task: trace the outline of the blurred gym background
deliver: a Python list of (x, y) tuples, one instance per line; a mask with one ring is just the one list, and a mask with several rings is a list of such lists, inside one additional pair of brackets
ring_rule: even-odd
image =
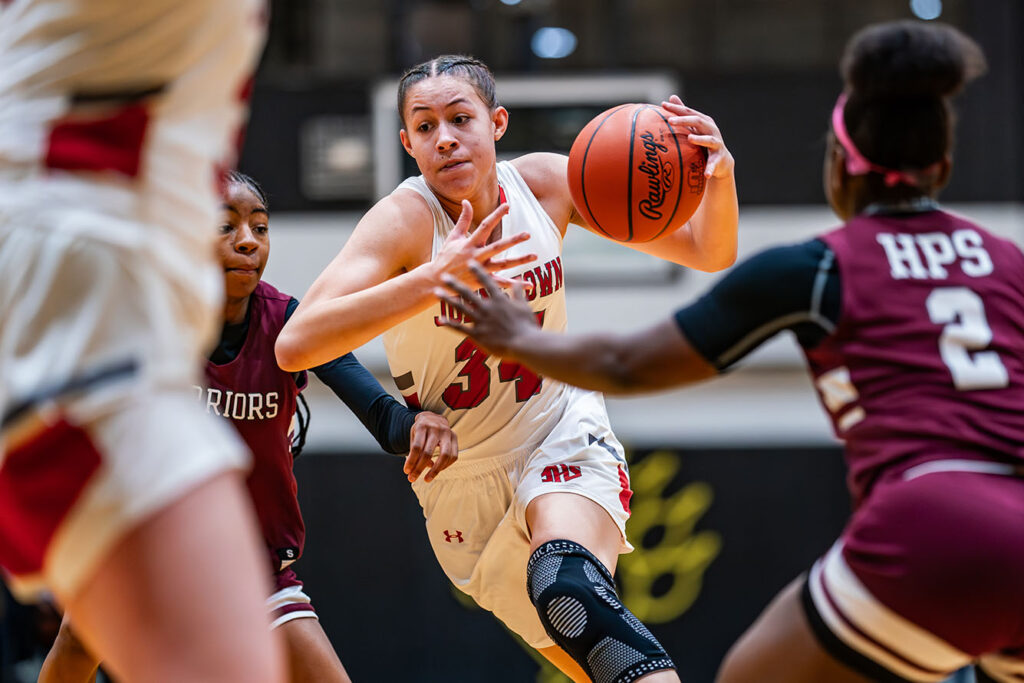
[[(499, 155), (510, 157), (532, 151), (567, 151), (576, 133), (593, 115), (626, 100), (658, 102), (672, 93), (716, 119), (735, 158), (741, 206), (740, 259), (771, 244), (802, 240), (837, 224), (823, 201), (821, 170), (828, 113), (841, 87), (836, 63), (847, 37), (867, 23), (911, 17), (952, 23), (980, 42), (989, 60), (989, 72), (962, 96), (953, 179), (941, 200), (985, 226), (1024, 241), (1024, 2), (1014, 0), (273, 0), (269, 41), (256, 83), (251, 120), (240, 167), (264, 184), (271, 202), (272, 253), (265, 279), (299, 298), (342, 245), (363, 211), (415, 168), (398, 145), (394, 84), (403, 69), (442, 53), (465, 52), (484, 59), (496, 74), (499, 100), (511, 111), (510, 132), (499, 144)], [(710, 681), (725, 651), (782, 586), (805, 569), (835, 540), (849, 511), (842, 460), (794, 345), (785, 335), (762, 348), (725, 379), (689, 390), (608, 402), (613, 426), (630, 453), (635, 494), (630, 532), (637, 551), (621, 560), (619, 576), (624, 599), (665, 643), (687, 681)], [(314, 413), (306, 452), (295, 465), (309, 533), (305, 557), (295, 566), (354, 681), (394, 682), (552, 682), (565, 680), (539, 662), (497, 622), (455, 594), (437, 566), (423, 532), (421, 512), (401, 473), (401, 459), (386, 456), (332, 395), (315, 381), (307, 392)], [(564, 257), (572, 330), (632, 329), (667, 316), (720, 277), (690, 271), (643, 256), (570, 227)], [(58, 622), (51, 611), (12, 606), (0, 620), (0, 667), (3, 683), (32, 681)], [(356, 352), (388, 389), (394, 390), (379, 341)]]

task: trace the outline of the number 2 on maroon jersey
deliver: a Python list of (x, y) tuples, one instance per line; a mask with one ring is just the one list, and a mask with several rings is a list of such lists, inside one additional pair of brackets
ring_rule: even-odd
[(940, 287), (933, 290), (926, 300), (926, 306), (932, 323), (945, 324), (939, 339), (939, 350), (943, 361), (950, 370), (955, 388), (961, 390), (992, 389), (1006, 387), (1009, 382), (1007, 371), (997, 352), (985, 349), (992, 341), (993, 335), (985, 314), (984, 302), (980, 296), (967, 287)]
[[(485, 362), (490, 357), (478, 347), (467, 337), (456, 348), (456, 362), (467, 362), (458, 375), (467, 378), (465, 386), (459, 382), (454, 382), (447, 387), (442, 394), (442, 401), (452, 410), (473, 408), (481, 404), (490, 395), (490, 370)], [(515, 381), (516, 402), (524, 402), (541, 391), (542, 378), (520, 364), (509, 361), (501, 361), (498, 366), (499, 381), (504, 382)], [(535, 312), (538, 324), (543, 325), (544, 311)]]

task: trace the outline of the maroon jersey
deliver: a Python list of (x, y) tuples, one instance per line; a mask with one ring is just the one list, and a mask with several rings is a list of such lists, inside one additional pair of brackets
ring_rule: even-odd
[(1017, 246), (943, 210), (907, 215), (862, 215), (821, 238), (834, 252), (839, 268), (842, 297), (840, 321), (834, 333), (806, 354), (820, 397), (832, 419), (836, 435), (845, 441), (850, 483), (855, 503), (861, 502), (876, 479), (896, 475), (921, 462), (947, 458), (993, 460), (1024, 464), (1024, 258)]
[(291, 297), (261, 281), (250, 298), (248, 332), (242, 349), (232, 361), (223, 364), (207, 363), (207, 408), (231, 420), (253, 454), (253, 468), (247, 482), (257, 513), (263, 537), (271, 554), (274, 572), (297, 560), (303, 549), (305, 530), (297, 499), (297, 484), (293, 472), (293, 458), (291, 452), (290, 426), (296, 407), (298, 392), (306, 385), (306, 375), (302, 372), (297, 383), (295, 374), (279, 369), (274, 352), (275, 341), (285, 322), (286, 308)]

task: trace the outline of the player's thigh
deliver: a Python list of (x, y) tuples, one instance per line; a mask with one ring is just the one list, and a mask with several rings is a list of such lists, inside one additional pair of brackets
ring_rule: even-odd
[(576, 542), (591, 551), (614, 574), (622, 543), (622, 536), (619, 528), (606, 509), (590, 498), (573, 492), (557, 491), (540, 495), (530, 501), (526, 509), (526, 518), (531, 540), (531, 552), (550, 540), (564, 539)]
[(287, 621), (275, 630), (282, 635), (286, 646), (289, 674), (291, 683), (352, 683), (338, 656), (317, 618), (304, 617)]
[(824, 681), (831, 683), (866, 683), (870, 680), (855, 673), (834, 659), (821, 647), (813, 633), (803, 610), (800, 594), (803, 581), (802, 577), (795, 580), (782, 590), (748, 630), (741, 637), (728, 653), (718, 673), (717, 683), (820, 683)]
[(121, 539), (76, 594), (66, 600), (67, 610), (80, 636), (123, 680), (172, 681), (283, 681), (283, 662), (279, 642), (270, 630), (263, 601), (268, 592), (263, 562), (258, 551), (258, 537), (241, 474), (228, 472), (212, 477), (159, 510)]

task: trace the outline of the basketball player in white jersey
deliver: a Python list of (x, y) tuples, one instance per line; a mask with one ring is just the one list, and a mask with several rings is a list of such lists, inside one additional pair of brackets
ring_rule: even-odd
[[(424, 510), (430, 543), (448, 578), (576, 681), (678, 681), (671, 659), (649, 631), (618, 601), (612, 576), (618, 555), (631, 549), (624, 532), (631, 492), (623, 450), (609, 428), (602, 395), (542, 379), (519, 366), (492, 360), (466, 339), (446, 331), (439, 321), (454, 314), (431, 293), (443, 273), (469, 281), (468, 260), (474, 258), (529, 287), (530, 304), (545, 329), (564, 330), (566, 323), (561, 244), (568, 222), (584, 223), (573, 208), (566, 180), (566, 156), (535, 154), (496, 164), (495, 142), (505, 133), (509, 113), (496, 103), (494, 81), (486, 65), (470, 57), (444, 56), (412, 68), (401, 80), (398, 97), (403, 147), (415, 158), (422, 175), (405, 181), (361, 220), (347, 244), (311, 288), (277, 341), (278, 362), (286, 371), (308, 368), (383, 334), (391, 371), (407, 402), (445, 414), (459, 439), (459, 460), (432, 481), (406, 470)], [(664, 104), (676, 133), (709, 148), (709, 178), (704, 202), (689, 225), (652, 243), (629, 246), (693, 267), (716, 271), (734, 262), (736, 246), (737, 203), (732, 160), (713, 121), (674, 99)]]
[(231, 162), (245, 112), (247, 88), (266, 26), (262, 0), (0, 0), (0, 567), (13, 588), (24, 596), (45, 587), (57, 598), (89, 648), (105, 660), (120, 681), (282, 681), (283, 661), (263, 608), (267, 578), (242, 474), (248, 458), (228, 427), (203, 413), (193, 400), (200, 360), (217, 327), (223, 276), (214, 259), (213, 241), (218, 201), (214, 187), (222, 164)]

